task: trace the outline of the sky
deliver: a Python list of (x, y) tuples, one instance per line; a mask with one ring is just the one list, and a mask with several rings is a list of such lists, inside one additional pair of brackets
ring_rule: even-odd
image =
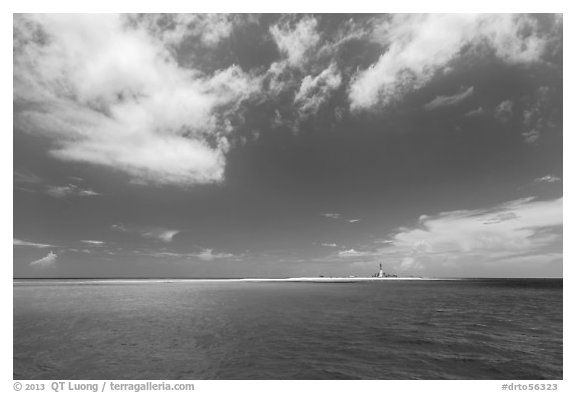
[(387, 273), (403, 276), (450, 277), (562, 277), (563, 217), (562, 128), (563, 16), (543, 14), (423, 14), (317, 14), (183, 14), (177, 15), (15, 14), (14, 18), (13, 73), (13, 275), (18, 277), (222, 277), (371, 276), (381, 263)]

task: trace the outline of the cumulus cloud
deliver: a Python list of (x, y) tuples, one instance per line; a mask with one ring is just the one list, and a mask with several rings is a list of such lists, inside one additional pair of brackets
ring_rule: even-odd
[(54, 268), (58, 257), (54, 252), (50, 251), (46, 256), (37, 260), (30, 262), (30, 266), (41, 268)]
[[(479, 51), (489, 48), (494, 55), (506, 62), (513, 63), (531, 63), (541, 60), (554, 29), (547, 29), (540, 25), (537, 19), (529, 15), (521, 14), (479, 14), (475, 15), (463, 14), (401, 14), (391, 16), (376, 30), (374, 39), (385, 47), (385, 51), (376, 62), (367, 69), (358, 72), (349, 89), (349, 98), (352, 109), (364, 109), (379, 105), (387, 105), (400, 99), (407, 93), (423, 86), (438, 72), (448, 67), (451, 61), (461, 55), (465, 49), (473, 49)], [(562, 20), (555, 17), (553, 24), (561, 24)]]
[(538, 201), (533, 198), (526, 198), (501, 204), (491, 209), (450, 211), (433, 216), (422, 216), (415, 228), (402, 228), (392, 236), (393, 245), (381, 250), (382, 255), (392, 255), (401, 260), (401, 268), (406, 269), (421, 269), (429, 266), (437, 268), (447, 264), (488, 264), (498, 261), (505, 264), (509, 260), (521, 260), (527, 258), (535, 262), (548, 263), (550, 254), (558, 254), (562, 241), (562, 198), (548, 201)]
[(474, 94), (474, 88), (475, 87), (471, 86), (466, 89), (462, 89), (460, 92), (450, 96), (438, 96), (428, 103), (424, 105), (426, 110), (432, 110), (448, 106), (454, 106), (459, 104)]
[(27, 105), (16, 116), (21, 128), (29, 132), (48, 137), (54, 143), (49, 155), (61, 160), (84, 162), (127, 173), (133, 180), (141, 183), (186, 185), (222, 181), (224, 175), (225, 155), (229, 147), (227, 136), (230, 130), (223, 125), (226, 115), (258, 88), (258, 82), (235, 65), (208, 75), (193, 69), (181, 67), (170, 50), (144, 26), (117, 15), (51, 15), (20, 15), (14, 17), (14, 100)]
[(18, 239), (13, 239), (13, 245), (16, 246), (21, 246), (38, 248), (42, 248), (55, 247), (55, 246), (48, 244), (38, 243), (26, 241)]
[(120, 224), (114, 224), (111, 228), (116, 231), (120, 232), (135, 233), (141, 236), (146, 238), (159, 240), (163, 242), (168, 243), (173, 241), (174, 236), (181, 232), (180, 230), (169, 229), (158, 227), (154, 228), (148, 227), (141, 227), (127, 226)]
[(289, 65), (294, 66), (299, 66), (306, 61), (306, 54), (320, 41), (320, 36), (316, 29), (317, 25), (316, 19), (312, 17), (306, 17), (301, 19), (294, 25), (289, 22), (274, 25), (270, 28), (270, 32), (279, 50), (286, 58)]

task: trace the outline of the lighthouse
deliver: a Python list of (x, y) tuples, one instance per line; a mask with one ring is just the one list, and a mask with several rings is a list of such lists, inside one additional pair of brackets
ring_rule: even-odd
[(382, 269), (382, 264), (379, 265), (380, 268), (378, 274), (377, 278), (378, 277), (379, 278), (383, 278), (384, 276), (383, 267)]

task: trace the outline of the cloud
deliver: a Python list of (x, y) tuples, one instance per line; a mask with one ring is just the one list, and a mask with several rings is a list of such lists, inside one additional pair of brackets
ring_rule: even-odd
[(410, 228), (402, 228), (392, 236), (393, 244), (380, 250), (381, 255), (399, 259), (404, 269), (437, 269), (448, 264), (456, 265), (485, 265), (496, 262), (504, 264), (513, 259), (519, 260), (530, 255), (531, 260), (546, 263), (550, 262), (548, 256), (561, 250), (562, 238), (562, 198), (553, 200), (538, 201), (533, 198), (526, 198), (505, 203), (489, 209), (471, 210), (460, 210), (441, 213), (434, 216), (421, 216), (416, 227)]
[(29, 247), (42, 248), (55, 247), (55, 246), (48, 244), (30, 242), (18, 239), (13, 239), (13, 245), (16, 246), (24, 246)]
[(104, 241), (92, 240), (81, 240), (81, 242), (87, 244), (96, 246), (100, 246), (105, 244), (105, 242)]
[[(314, 56), (310, 50), (320, 42), (320, 36), (316, 30), (317, 22), (314, 17), (304, 17), (295, 22), (291, 16), (270, 27), (269, 31), (282, 57), (270, 65), (264, 76), (267, 83), (268, 98), (276, 98), (299, 87), (302, 93), (297, 92), (295, 101), (302, 100), (299, 104), (300, 108), (299, 113), (306, 116), (315, 113), (331, 89), (331, 85), (335, 84), (337, 76), (331, 74), (336, 68), (331, 68), (323, 74), (316, 77), (306, 76), (300, 83), (301, 73)], [(273, 121), (278, 124), (278, 113)]]
[(174, 258), (193, 259), (191, 260), (199, 259), (205, 261), (210, 261), (218, 259), (224, 259), (236, 257), (233, 254), (220, 252), (216, 252), (212, 249), (206, 248), (199, 252), (190, 253), (186, 253), (170, 251), (164, 250), (166, 251), (154, 252), (146, 254), (156, 257), (167, 258)]
[(285, 57), (290, 66), (299, 66), (306, 61), (306, 54), (320, 41), (320, 36), (316, 30), (317, 22), (315, 18), (311, 17), (306, 17), (299, 20), (294, 27), (290, 22), (274, 25), (270, 28), (270, 32), (279, 50)]
[(551, 87), (543, 86), (538, 88), (527, 109), (524, 110), (523, 115), (523, 124), (526, 131), (522, 133), (525, 143), (530, 144), (536, 143), (540, 138), (542, 134), (547, 129), (554, 126), (553, 122), (549, 121), (550, 109)]
[(114, 224), (111, 226), (111, 230), (112, 229), (119, 232), (134, 232), (137, 230), (133, 230), (129, 229), (123, 225), (121, 224)]
[(42, 184), (43, 180), (41, 178), (34, 174), (26, 170), (14, 170), (13, 173), (13, 180), (15, 184), (20, 184), (35, 185)]
[(322, 215), (325, 217), (336, 220), (341, 220), (345, 221), (349, 223), (353, 223), (358, 222), (361, 220), (359, 219), (349, 219), (345, 218), (339, 213), (323, 213)]
[(321, 243), (321, 246), (328, 247), (337, 247), (339, 246), (335, 243)]
[(212, 249), (202, 249), (202, 251), (193, 253), (185, 253), (170, 251), (151, 252), (149, 255), (156, 257), (180, 258), (189, 259), (199, 259), (205, 261), (210, 261), (218, 259), (224, 259), (236, 257), (233, 254), (220, 252), (216, 252)]
[(135, 18), (136, 22), (140, 22), (144, 23), (150, 32), (161, 39), (165, 44), (177, 46), (190, 39), (197, 40), (203, 45), (207, 47), (215, 47), (222, 41), (230, 36), (235, 28), (240, 22), (240, 16), (231, 14), (148, 14)]
[(485, 112), (483, 108), (481, 107), (477, 107), (479, 108), (470, 111), (464, 114), (465, 117), (474, 117), (483, 115)]
[(340, 87), (342, 80), (341, 76), (335, 64), (333, 62), (331, 65), (315, 77), (308, 75), (303, 79), (299, 89), (294, 98), (294, 102), (298, 107), (299, 112), (304, 115), (314, 114), (317, 113), (321, 105), (329, 99), (333, 91)]
[[(64, 186), (51, 185), (38, 176), (28, 171), (14, 171), (14, 184), (22, 184), (26, 186), (26, 188), (16, 188), (30, 192), (43, 192), (55, 198), (76, 197), (99, 196), (104, 195), (91, 189), (82, 187), (74, 184), (68, 184)], [(71, 178), (78, 182), (83, 182), (83, 179), (79, 178)]]
[(13, 181), (14, 189), (17, 190), (33, 193), (37, 192), (43, 186), (44, 180), (38, 176), (27, 170), (13, 170)]
[[(55, 198), (78, 197), (97, 196), (104, 195), (99, 192), (70, 183), (64, 186), (59, 186), (48, 184), (41, 178), (28, 171), (14, 171), (14, 184), (21, 184), (26, 186), (27, 188), (15, 187), (19, 189), (30, 192), (43, 192)], [(82, 182), (83, 180), (79, 178), (74, 178), (75, 181)]]
[(499, 121), (503, 123), (507, 123), (512, 118), (512, 114), (513, 104), (512, 100), (505, 100), (500, 103), (496, 108), (495, 113), (495, 118)]
[(100, 14), (51, 15), (18, 15), (14, 17), (14, 98), (24, 108), (15, 115), (20, 129), (49, 138), (53, 142), (49, 154), (59, 160), (83, 162), (126, 173), (133, 181), (149, 184), (171, 184), (184, 185), (219, 182), (224, 178), (225, 155), (229, 149), (227, 120), (242, 101), (259, 89), (259, 81), (235, 66), (209, 74), (180, 66), (164, 41), (158, 39), (143, 25), (125, 15)]
[(454, 106), (459, 104), (474, 94), (474, 88), (475, 87), (471, 86), (466, 89), (463, 89), (458, 93), (451, 96), (438, 96), (428, 103), (424, 105), (426, 110), (434, 110), (443, 107)]
[(54, 252), (50, 251), (46, 256), (37, 260), (30, 262), (30, 266), (41, 268), (54, 268), (58, 257)]
[(357, 251), (353, 248), (351, 249), (338, 252), (338, 256), (342, 258), (359, 257), (369, 256), (374, 254), (369, 252)]
[(201, 252), (194, 255), (198, 258), (205, 261), (211, 261), (216, 259), (220, 259), (233, 257), (233, 254), (225, 253), (215, 253), (214, 254), (213, 249), (206, 249)]
[[(290, 94), (294, 100), (295, 107), (292, 115), (297, 116), (297, 120), (292, 120), (292, 129), (297, 128), (299, 121), (317, 113), (318, 109), (324, 105), (345, 82), (346, 77), (355, 66), (359, 58), (354, 55), (350, 58), (341, 56), (341, 52), (347, 46), (350, 41), (358, 41), (367, 38), (371, 30), (370, 17), (361, 17), (362, 21), (358, 23), (353, 18), (340, 22), (338, 27), (329, 34), (323, 34), (318, 30), (322, 16), (318, 20), (314, 17), (289, 15), (281, 18), (279, 22), (270, 27), (270, 33), (279, 50), (281, 57), (270, 65), (264, 76), (267, 98), (287, 98)], [(340, 119), (345, 108), (341, 107), (335, 116)], [(355, 64), (348, 64), (348, 60)], [(287, 121), (282, 121), (285, 126)]]
[(159, 240), (163, 242), (168, 243), (173, 241), (174, 236), (181, 232), (180, 230), (176, 230), (163, 228), (159, 227), (155, 228), (145, 227), (139, 227), (125, 226), (121, 224), (115, 224), (110, 227), (114, 230), (119, 232), (134, 233), (146, 238)]
[(141, 235), (148, 238), (157, 239), (167, 243), (172, 241), (174, 236), (181, 232), (178, 230), (171, 230), (160, 228), (156, 228), (158, 229), (148, 230), (150, 231), (141, 232)]
[(351, 84), (348, 94), (352, 110), (366, 109), (376, 106), (385, 106), (402, 99), (404, 95), (425, 85), (440, 71), (450, 66), (452, 61), (464, 54), (483, 56), (487, 49), (503, 61), (515, 64), (526, 64), (540, 61), (549, 43), (554, 41), (552, 34), (556, 34), (555, 26), (562, 23), (561, 18), (554, 18), (550, 27), (533, 16), (522, 14), (423, 14), (399, 14), (387, 17), (374, 32), (374, 40), (380, 43), (385, 51), (376, 62), (367, 69), (358, 72)]
[(97, 192), (90, 189), (84, 189), (80, 187), (73, 184), (69, 184), (65, 186), (46, 186), (46, 192), (50, 195), (57, 198), (72, 197), (102, 196), (103, 194)]
[(536, 183), (554, 183), (562, 181), (562, 179), (556, 176), (552, 175), (547, 175), (542, 177), (541, 177), (534, 180)]
[(524, 138), (525, 143), (529, 144), (533, 144), (537, 142), (540, 138), (541, 134), (539, 130), (535, 128), (534, 128), (522, 133), (522, 135)]

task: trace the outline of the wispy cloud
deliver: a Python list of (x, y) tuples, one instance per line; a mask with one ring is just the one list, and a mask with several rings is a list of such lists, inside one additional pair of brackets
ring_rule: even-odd
[(148, 238), (157, 239), (167, 243), (172, 241), (175, 235), (181, 232), (178, 230), (172, 230), (160, 228), (150, 230), (141, 232), (141, 235)]
[(322, 216), (332, 219), (336, 220), (340, 220), (345, 221), (349, 223), (353, 223), (358, 222), (361, 220), (359, 219), (349, 219), (345, 218), (339, 213), (323, 213)]
[(164, 250), (164, 251), (150, 253), (150, 255), (157, 257), (166, 258), (171, 258), (188, 259), (195, 260), (199, 259), (203, 261), (210, 261), (220, 259), (226, 259), (236, 257), (234, 254), (221, 252), (215, 252), (214, 249), (207, 248), (197, 252), (180, 252)]
[(274, 125), (288, 126), (293, 131), (297, 131), (297, 126), (301, 120), (314, 115), (340, 85), (342, 81), (340, 73), (335, 63), (319, 73), (316, 65), (317, 55), (321, 41), (321, 36), (317, 30), (318, 22), (315, 17), (310, 16), (298, 17), (291, 15), (282, 18), (268, 29), (280, 53), (280, 59), (270, 64), (264, 76), (266, 87), (266, 97), (271, 100), (288, 95), (294, 97), (295, 110), (288, 109), (281, 114), (278, 110), (273, 120)]
[(434, 110), (443, 107), (454, 106), (459, 104), (474, 94), (474, 86), (469, 87), (460, 91), (460, 92), (450, 96), (438, 96), (428, 103), (424, 105), (426, 110)]
[(101, 246), (105, 244), (105, 242), (104, 241), (92, 240), (81, 240), (81, 242), (87, 244), (97, 246)]
[(537, 183), (554, 183), (562, 181), (562, 179), (556, 176), (552, 175), (547, 175), (542, 177), (534, 179), (534, 181)]
[[(352, 109), (365, 109), (379, 105), (384, 106), (401, 99), (407, 93), (423, 86), (438, 72), (450, 66), (451, 61), (465, 55), (483, 55), (487, 50), (504, 61), (511, 63), (532, 63), (540, 60), (549, 42), (553, 41), (554, 28), (546, 25), (549, 21), (541, 23), (533, 16), (521, 14), (427, 14), (423, 15), (411, 14), (401, 14), (388, 17), (375, 31), (374, 40), (382, 44), (385, 51), (376, 62), (367, 69), (358, 72), (349, 89), (349, 97)], [(561, 18), (554, 18), (549, 25), (562, 24)], [(463, 50), (467, 47), (475, 50)]]
[(321, 246), (334, 248), (339, 246), (335, 243), (321, 243)]
[(495, 113), (495, 118), (499, 121), (503, 123), (507, 123), (512, 118), (513, 102), (512, 100), (505, 100), (500, 103), (496, 108)]
[(308, 75), (303, 79), (299, 89), (294, 98), (294, 102), (298, 107), (298, 111), (304, 116), (317, 113), (319, 109), (330, 97), (333, 91), (340, 87), (342, 80), (341, 76), (335, 64), (333, 62), (330, 66), (314, 77)]
[(30, 262), (30, 266), (41, 268), (54, 268), (58, 257), (54, 252), (50, 251), (46, 256), (37, 260)]
[[(371, 28), (371, 18), (367, 17), (358, 22), (351, 18), (339, 24), (338, 29), (328, 34), (322, 31), (321, 17), (293, 15), (283, 17), (268, 29), (280, 53), (280, 58), (270, 65), (264, 75), (264, 96), (268, 99), (283, 101), (292, 96), (293, 106), (285, 106), (282, 111), (277, 111), (271, 123), (274, 127), (282, 126), (297, 132), (302, 122), (318, 115), (322, 108), (330, 106), (341, 87), (347, 83), (351, 66), (341, 59), (339, 52), (351, 41), (363, 39), (367, 41)], [(339, 121), (347, 110), (346, 106), (340, 106), (337, 110), (329, 112)]]
[(525, 143), (530, 144), (535, 144), (540, 138), (543, 132), (554, 126), (549, 119), (549, 116), (551, 109), (549, 105), (551, 93), (551, 88), (546, 86), (541, 86), (536, 92), (529, 105), (523, 112), (523, 123), (525, 131), (522, 133)]
[(202, 260), (207, 261), (211, 261), (217, 259), (229, 258), (233, 257), (233, 254), (225, 253), (221, 253), (217, 252), (215, 253), (213, 249), (206, 249), (201, 252), (195, 255), (197, 257)]
[(135, 233), (141, 236), (146, 238), (159, 240), (163, 242), (168, 243), (173, 241), (174, 236), (181, 232), (180, 230), (168, 229), (160, 227), (144, 227), (126, 226), (122, 224), (114, 224), (111, 228), (116, 231), (120, 232)]
[[(56, 198), (77, 197), (102, 196), (102, 194), (89, 188), (70, 183), (64, 186), (49, 184), (45, 180), (29, 171), (23, 170), (14, 171), (14, 184), (21, 184), (26, 186), (25, 191), (34, 192), (42, 192)], [(71, 177), (76, 182), (82, 182), (85, 180), (75, 177)]]
[(363, 251), (358, 251), (352, 248), (352, 249), (342, 251), (338, 252), (338, 256), (342, 258), (360, 257), (369, 256), (367, 255), (372, 255), (374, 254), (369, 252)]
[(485, 112), (483, 108), (482, 107), (478, 107), (478, 108), (467, 112), (463, 115), (466, 117), (475, 117), (483, 115)]
[(38, 176), (29, 171), (25, 170), (14, 170), (13, 173), (13, 180), (15, 184), (31, 184), (35, 185), (42, 184), (43, 180)]
[(46, 186), (46, 193), (56, 198), (75, 197), (101, 196), (102, 194), (90, 189), (85, 189), (73, 184), (69, 184), (65, 186)]
[(18, 239), (13, 239), (13, 245), (16, 246), (33, 247), (38, 248), (42, 248), (55, 247), (55, 246), (48, 244), (38, 243), (26, 241)]

